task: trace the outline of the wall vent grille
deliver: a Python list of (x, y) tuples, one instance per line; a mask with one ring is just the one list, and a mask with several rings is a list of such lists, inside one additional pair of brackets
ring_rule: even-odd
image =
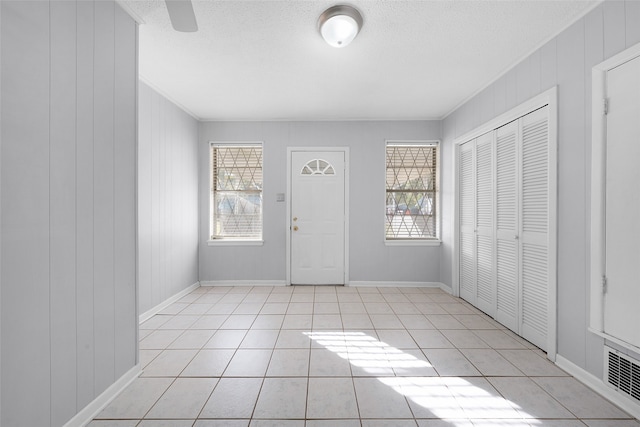
[(610, 386), (622, 393), (640, 402), (640, 362), (637, 361), (609, 347), (605, 347), (605, 382)]

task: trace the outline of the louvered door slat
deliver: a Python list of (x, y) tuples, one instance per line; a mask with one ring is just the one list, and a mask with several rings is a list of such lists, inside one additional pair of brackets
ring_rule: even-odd
[(522, 117), (521, 172), (521, 275), (522, 298), (521, 335), (541, 348), (546, 348), (547, 334), (549, 274), (548, 265), (549, 186), (549, 144), (547, 107)]
[(497, 230), (511, 230), (516, 231), (517, 209), (517, 191), (516, 134), (517, 128), (515, 122), (498, 130), (496, 143), (497, 155), (496, 201), (497, 225)]
[(496, 320), (515, 332), (519, 334), (518, 319), (518, 288), (517, 259), (517, 248), (515, 240), (497, 240), (496, 249)]
[(473, 162), (473, 143), (467, 143), (460, 148), (460, 225), (472, 227), (474, 226), (474, 195)]
[(492, 169), (492, 139), (491, 134), (478, 139), (476, 147), (476, 204), (477, 210), (476, 214), (477, 222), (477, 227), (491, 229), (493, 226), (493, 200)]
[(475, 268), (475, 257), (473, 245), (473, 235), (469, 233), (461, 233), (460, 246), (460, 283), (461, 295), (472, 295), (475, 290), (475, 276), (474, 272)]
[(491, 236), (486, 236), (478, 235), (476, 248), (477, 252), (477, 306), (486, 313), (495, 316), (495, 290), (493, 268), (493, 240)]
[(475, 140), (460, 146), (459, 152), (459, 177), (460, 187), (459, 200), (460, 212), (460, 235), (459, 264), (460, 296), (471, 303), (475, 305), (476, 283), (476, 277), (475, 273), (476, 267), (475, 234), (475, 158), (474, 154), (475, 150)]
[(529, 232), (546, 233), (548, 224), (548, 198), (549, 188), (548, 181), (549, 177), (548, 164), (548, 121), (545, 112), (540, 110), (533, 113), (532, 117), (527, 116), (523, 121), (522, 142), (522, 232)]
[(477, 260), (476, 271), (477, 284), (476, 289), (476, 306), (491, 316), (495, 316), (495, 282), (493, 268), (494, 260), (493, 239), (494, 217), (493, 152), (493, 131), (478, 138), (476, 142), (476, 253)]
[(547, 323), (548, 279), (547, 247), (529, 244), (523, 242), (522, 255), (522, 335), (530, 341), (540, 347), (544, 349), (546, 345)]
[(496, 130), (496, 273), (496, 319), (509, 328), (519, 333), (519, 282), (517, 234), (518, 230), (518, 193), (517, 152), (518, 121), (508, 124)]

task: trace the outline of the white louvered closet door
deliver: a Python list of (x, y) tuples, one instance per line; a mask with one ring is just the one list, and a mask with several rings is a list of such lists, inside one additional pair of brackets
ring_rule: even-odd
[(496, 262), (496, 320), (515, 332), (519, 334), (520, 314), (519, 305), (520, 295), (518, 255), (518, 233), (519, 229), (518, 218), (518, 178), (519, 174), (517, 169), (518, 161), (518, 120), (496, 129), (496, 200), (495, 204), (496, 212), (496, 236), (495, 240)]
[(459, 234), (460, 241), (459, 248), (459, 270), (460, 296), (464, 299), (475, 305), (476, 303), (476, 276), (475, 225), (475, 140), (460, 146), (458, 163), (459, 165), (459, 180), (460, 184), (459, 199)]
[(555, 321), (551, 307), (550, 289), (555, 289), (555, 242), (554, 238), (556, 183), (555, 167), (555, 139), (550, 136), (549, 107), (545, 106), (459, 146), (459, 163), (460, 284), (460, 296), (491, 316), (499, 322), (544, 350), (556, 348), (548, 338)]
[(547, 338), (549, 271), (549, 191), (550, 187), (549, 164), (549, 128), (547, 106), (529, 114), (520, 119), (522, 132), (521, 163), (521, 189), (520, 251), (521, 269), (521, 318), (520, 333), (525, 339), (542, 348), (546, 348)]
[(479, 309), (492, 316), (496, 315), (496, 295), (494, 271), (494, 205), (493, 148), (494, 132), (490, 132), (476, 139), (476, 155), (475, 170), (476, 192), (475, 198), (476, 206), (476, 284), (476, 305)]

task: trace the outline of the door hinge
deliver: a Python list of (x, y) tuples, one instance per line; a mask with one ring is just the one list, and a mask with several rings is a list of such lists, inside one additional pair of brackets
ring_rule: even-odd
[(607, 290), (607, 277), (603, 275), (602, 278), (602, 293), (605, 294), (606, 294)]
[(603, 113), (604, 115), (608, 115), (609, 107), (609, 103), (608, 98), (604, 98), (603, 101)]

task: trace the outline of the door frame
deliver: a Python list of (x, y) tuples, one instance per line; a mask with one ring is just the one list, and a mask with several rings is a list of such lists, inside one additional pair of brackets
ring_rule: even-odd
[(591, 155), (591, 204), (590, 208), (591, 218), (590, 229), (591, 233), (589, 287), (589, 325), (588, 330), (592, 333), (633, 351), (640, 352), (640, 348), (608, 334), (604, 330), (604, 294), (606, 283), (605, 247), (606, 229), (605, 205), (606, 187), (606, 104), (605, 100), (607, 96), (606, 83), (608, 71), (640, 56), (640, 42), (592, 67), (592, 110), (591, 115), (592, 119), (591, 134), (592, 138)]
[(291, 160), (293, 152), (344, 152), (344, 158), (344, 237), (344, 286), (349, 286), (349, 202), (350, 198), (349, 193), (349, 164), (349, 147), (287, 147), (286, 190), (285, 200), (286, 200), (286, 217), (285, 221), (286, 239), (286, 277), (285, 282), (287, 286), (291, 285), (291, 207), (292, 184), (291, 180), (292, 174), (292, 167)]

